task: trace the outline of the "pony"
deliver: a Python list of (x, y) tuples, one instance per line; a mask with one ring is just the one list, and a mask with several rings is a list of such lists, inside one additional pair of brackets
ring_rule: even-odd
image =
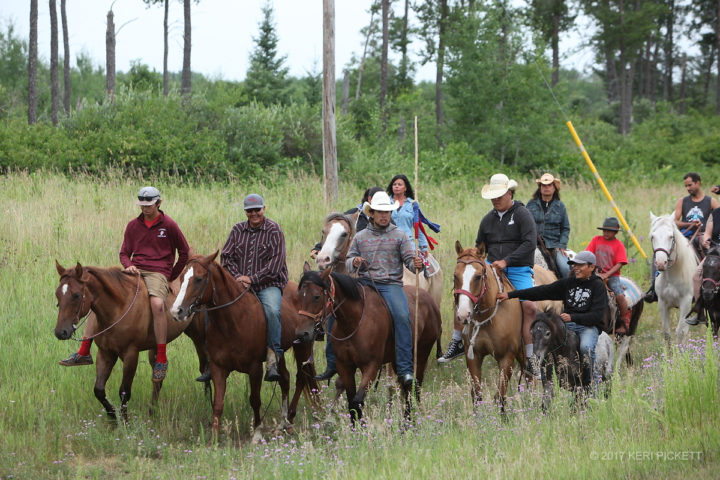
[(708, 252), (703, 263), (701, 291), (700, 291), (707, 316), (711, 319), (712, 334), (717, 337), (720, 324), (720, 295), (717, 294), (720, 290), (720, 247), (716, 246)]
[[(307, 266), (299, 283), (299, 295), (302, 308), (300, 313), (307, 319), (296, 332), (299, 338), (306, 341), (312, 339), (317, 328), (324, 328), (329, 314), (335, 314), (335, 321), (332, 331), (327, 333), (337, 357), (336, 364), (341, 383), (345, 388), (352, 424), (361, 418), (366, 394), (373, 380), (377, 378), (382, 365), (389, 363), (395, 364), (395, 352), (392, 321), (389, 311), (381, 295), (374, 289), (364, 285), (356, 278), (335, 272), (328, 268), (322, 272), (312, 271)], [(433, 345), (440, 351), (441, 319), (439, 309), (428, 293), (422, 289), (417, 289), (418, 310), (416, 315), (416, 288), (405, 286), (404, 290), (408, 300), (415, 353), (415, 392), (417, 400), (423, 382), (427, 361)], [(409, 388), (401, 384), (405, 402), (405, 417), (409, 416)], [(359, 368), (362, 376), (360, 383), (356, 385), (355, 373)]]
[[(623, 358), (629, 366), (633, 364), (632, 356), (630, 352), (630, 346), (636, 332), (640, 318), (644, 309), (644, 303), (642, 297), (643, 293), (639, 287), (630, 277), (620, 276), (620, 280), (627, 303), (628, 308), (631, 312), (630, 319), (630, 325), (627, 331), (623, 334), (615, 333), (615, 339), (618, 344), (618, 348), (614, 370), (618, 370)], [(616, 325), (621, 321), (615, 298), (614, 292), (608, 288), (608, 307), (605, 313), (604, 323), (609, 326), (609, 332), (615, 332)], [(611, 367), (610, 372), (614, 371)]]
[[(171, 314), (178, 321), (182, 321), (195, 312), (204, 311), (208, 313), (206, 340), (209, 357), (211, 379), (214, 387), (212, 433), (217, 436), (220, 430), (220, 419), (223, 412), (227, 378), (232, 371), (249, 374), (250, 382), (250, 404), (253, 410), (253, 444), (262, 441), (260, 408), (261, 404), (262, 364), (266, 357), (266, 320), (260, 300), (249, 290), (242, 289), (228, 272), (215, 260), (218, 255), (217, 251), (209, 256), (195, 255), (190, 258), (180, 276), (182, 282), (180, 292), (172, 305)], [(293, 431), (292, 422), (296, 414), (300, 394), (304, 391), (308, 394), (318, 390), (314, 366), (311, 360), (312, 343), (294, 343), (296, 324), (298, 320), (297, 284), (289, 282), (283, 292), (281, 345), (284, 351), (292, 348), (297, 363), (296, 390), (289, 404), (289, 375), (283, 355), (278, 360), (278, 367), (281, 377), (280, 381), (282, 412), (282, 429)]]
[[(70, 339), (80, 323), (82, 318), (89, 315), (94, 316), (98, 332), (93, 337), (98, 349), (96, 360), (96, 377), (93, 394), (103, 406), (109, 418), (117, 422), (116, 411), (107, 398), (105, 390), (106, 383), (118, 358), (123, 362), (123, 375), (119, 390), (121, 404), (120, 411), (123, 420), (127, 423), (127, 406), (131, 398), (132, 384), (137, 368), (139, 352), (148, 350), (150, 365), (155, 365), (156, 343), (153, 331), (153, 321), (147, 289), (141, 277), (125, 272), (117, 267), (104, 268), (89, 266), (84, 267), (78, 262), (74, 268), (65, 268), (56, 261), (56, 269), (60, 278), (55, 294), (57, 299), (58, 316), (54, 334), (60, 340)], [(207, 364), (204, 337), (205, 332), (204, 321), (199, 318), (186, 318), (183, 323), (171, 322), (168, 315), (167, 338), (168, 344), (184, 332), (192, 339), (198, 356), (201, 374), (205, 369)], [(153, 383), (152, 402), (149, 413), (157, 402), (162, 382)], [(175, 297), (171, 290), (166, 302), (166, 309)]]
[(679, 344), (684, 342), (689, 330), (689, 326), (684, 320), (691, 308), (693, 297), (693, 290), (692, 279), (698, 264), (698, 260), (692, 247), (688, 241), (680, 232), (675, 224), (673, 214), (657, 216), (650, 212), (651, 225), (650, 232), (650, 238), (653, 249), (654, 263), (659, 273), (655, 282), (655, 288), (658, 298), (658, 307), (661, 316), (663, 333), (666, 343), (670, 345), (670, 308), (677, 308), (679, 320), (676, 330), (676, 339)]
[[(335, 272), (346, 273), (345, 262), (346, 256), (355, 233), (355, 223), (360, 212), (353, 215), (347, 215), (340, 213), (332, 213), (327, 216), (323, 228), (322, 247), (316, 258), (317, 265), (320, 270), (332, 267)], [(417, 275), (419, 287), (427, 291), (439, 307), (442, 300), (443, 273), (433, 256), (429, 253), (429, 260), (437, 267), (433, 276), (427, 277), (423, 274)], [(415, 287), (416, 283), (416, 275), (404, 268), (403, 285)]]

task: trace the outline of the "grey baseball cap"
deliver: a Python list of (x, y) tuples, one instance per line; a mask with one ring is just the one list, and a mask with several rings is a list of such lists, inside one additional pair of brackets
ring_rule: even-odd
[(568, 265), (579, 264), (589, 264), (596, 265), (596, 256), (592, 252), (585, 250), (586, 251), (581, 251), (575, 254), (574, 258), (572, 260), (568, 260)]
[(261, 208), (265, 207), (263, 198), (259, 195), (254, 193), (248, 195), (244, 198), (243, 205), (244, 209), (247, 210), (257, 208)]
[(160, 193), (158, 189), (151, 186), (147, 186), (140, 189), (137, 196), (139, 200), (135, 203), (140, 206), (147, 206), (155, 204), (160, 198)]

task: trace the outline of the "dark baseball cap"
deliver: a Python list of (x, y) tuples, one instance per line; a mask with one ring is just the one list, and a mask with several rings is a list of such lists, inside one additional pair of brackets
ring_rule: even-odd
[(259, 195), (254, 193), (248, 195), (244, 198), (243, 205), (244, 209), (247, 210), (258, 208), (262, 208), (265, 206), (263, 198)]

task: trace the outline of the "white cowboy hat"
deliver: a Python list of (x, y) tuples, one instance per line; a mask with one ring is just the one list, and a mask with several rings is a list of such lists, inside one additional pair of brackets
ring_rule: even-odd
[(490, 183), (482, 187), (481, 194), (482, 198), (487, 199), (492, 199), (499, 198), (510, 190), (514, 190), (518, 185), (516, 181), (510, 179), (504, 174), (499, 173), (493, 175), (490, 180)]
[(363, 210), (366, 215), (370, 216), (371, 210), (382, 211), (391, 211), (396, 210), (399, 206), (399, 202), (396, 200), (393, 204), (388, 194), (384, 191), (380, 191), (375, 193), (372, 197), (370, 202), (365, 202), (363, 206)]

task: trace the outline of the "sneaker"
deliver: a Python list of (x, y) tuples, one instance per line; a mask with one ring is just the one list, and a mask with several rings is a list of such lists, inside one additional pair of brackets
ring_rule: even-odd
[(527, 375), (540, 380), (541, 376), (538, 359), (534, 356), (532, 358), (528, 358), (523, 368), (523, 372)]
[(448, 349), (438, 360), (439, 363), (448, 363), (454, 359), (459, 357), (465, 353), (464, 346), (462, 340), (451, 340)]
[(277, 367), (277, 363), (268, 363), (266, 366), (266, 372), (264, 377), (264, 381), (271, 382), (275, 382), (281, 380), (281, 375), (280, 375)]
[(81, 355), (76, 352), (74, 352), (71, 356), (63, 360), (59, 361), (59, 364), (63, 366), (75, 366), (88, 365), (93, 364), (93, 361), (91, 355)]
[(158, 362), (154, 365), (152, 377), (152, 381), (157, 383), (161, 382), (165, 379), (167, 371), (168, 366), (168, 362), (164, 363)]
[(687, 317), (685, 321), (688, 325), (695, 326), (700, 324), (707, 325), (707, 322), (703, 319), (700, 318), (696, 313), (692, 312), (691, 311), (691, 316)]

